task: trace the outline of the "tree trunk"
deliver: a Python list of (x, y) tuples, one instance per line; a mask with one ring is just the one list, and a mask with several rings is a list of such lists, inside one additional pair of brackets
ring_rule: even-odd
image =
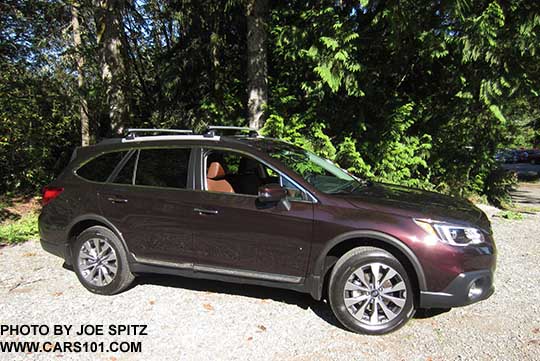
[(264, 125), (265, 117), (265, 109), (267, 104), (268, 98), (267, 61), (267, 18), (269, 10), (268, 0), (248, 0), (247, 3), (247, 62), (247, 75), (248, 79), (247, 84), (248, 101), (247, 106), (249, 125), (252, 128), (259, 129)]
[(77, 72), (78, 84), (79, 106), (81, 126), (81, 146), (87, 146), (90, 144), (90, 134), (89, 123), (88, 108), (85, 89), (84, 68), (84, 56), (81, 51), (81, 34), (79, 18), (79, 9), (80, 5), (77, 1), (73, 1), (71, 8), (72, 17), (71, 22), (73, 34), (73, 43), (75, 51), (75, 56)]
[(107, 103), (111, 127), (112, 134), (121, 134), (128, 121), (129, 107), (127, 99), (127, 78), (125, 61), (125, 48), (122, 34), (123, 30), (122, 15), (123, 0), (99, 0), (96, 9), (96, 16), (97, 40), (100, 47), (101, 55), (101, 76), (106, 86)]

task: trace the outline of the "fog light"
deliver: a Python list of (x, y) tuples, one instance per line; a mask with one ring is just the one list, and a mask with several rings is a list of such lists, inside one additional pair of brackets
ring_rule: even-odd
[(483, 290), (481, 286), (481, 282), (480, 282), (477, 280), (471, 284), (468, 294), (468, 299), (473, 300), (479, 297), (483, 292)]

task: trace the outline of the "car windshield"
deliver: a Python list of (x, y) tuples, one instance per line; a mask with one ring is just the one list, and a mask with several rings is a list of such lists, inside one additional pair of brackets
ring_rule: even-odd
[(272, 149), (269, 153), (270, 156), (280, 161), (298, 174), (305, 180), (321, 192), (332, 194), (347, 193), (351, 193), (358, 189), (366, 184), (366, 182), (354, 176), (335, 165), (332, 161), (320, 157), (310, 152), (300, 148), (290, 147), (284, 147), (277, 149)]

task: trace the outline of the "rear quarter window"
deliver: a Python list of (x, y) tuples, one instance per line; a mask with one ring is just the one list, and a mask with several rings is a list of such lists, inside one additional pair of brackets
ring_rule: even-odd
[(123, 158), (127, 153), (127, 151), (122, 151), (118, 152), (112, 152), (103, 154), (95, 158), (84, 164), (78, 169), (76, 171), (77, 175), (83, 178), (91, 181), (100, 182), (105, 182), (116, 166)]

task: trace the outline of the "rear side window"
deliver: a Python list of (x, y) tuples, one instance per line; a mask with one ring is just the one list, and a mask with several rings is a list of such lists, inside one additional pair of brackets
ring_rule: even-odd
[(122, 168), (118, 173), (113, 182), (119, 184), (126, 184), (130, 185), (133, 184), (133, 175), (138, 154), (138, 152), (134, 152), (130, 157)]
[(137, 166), (135, 182), (136, 185), (141, 185), (163, 187), (179, 188), (184, 189), (187, 185), (189, 160), (190, 156), (190, 149), (180, 148), (172, 148), (168, 149), (141, 149)]
[(121, 152), (113, 152), (104, 154), (97, 157), (93, 159), (89, 162), (85, 164), (76, 171), (78, 175), (88, 180), (98, 182), (105, 182), (116, 166), (123, 158), (127, 154), (126, 150)]

